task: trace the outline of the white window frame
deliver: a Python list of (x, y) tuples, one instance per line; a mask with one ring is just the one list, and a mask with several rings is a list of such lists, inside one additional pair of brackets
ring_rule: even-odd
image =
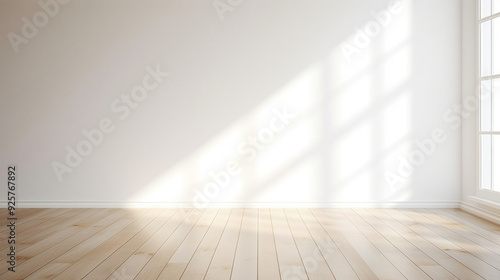
[[(481, 131), (481, 105), (479, 102), (476, 112), (476, 150), (477, 168), (476, 173), (477, 182), (476, 195), (480, 198), (498, 203), (500, 203), (500, 192), (482, 188), (482, 164), (481, 155), (482, 157), (481, 148), (481, 135), (500, 135), (500, 132), (485, 133)], [(476, 19), (475, 23), (476, 33), (476, 79), (479, 91), (481, 88), (481, 82), (484, 80), (492, 80), (500, 77), (500, 75), (491, 75), (483, 77), (481, 75), (481, 23), (485, 21), (491, 20), (500, 16), (500, 12), (481, 19), (481, 0), (476, 0)]]

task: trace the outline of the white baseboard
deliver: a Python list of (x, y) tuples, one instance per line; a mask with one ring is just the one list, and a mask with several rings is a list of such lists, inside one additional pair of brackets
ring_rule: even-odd
[[(84, 202), (80, 201), (18, 201), (17, 208), (459, 208), (460, 204), (459, 201), (434, 201), (402, 202), (333, 202), (329, 203), (319, 202), (312, 202), (284, 203), (280, 202), (252, 203), (239, 202), (221, 203), (210, 203), (201, 206), (190, 203), (177, 202), (173, 203), (149, 202), (92, 202), (88, 201)], [(0, 204), (4, 209), (7, 205), (5, 201), (1, 201)]]
[(461, 209), (469, 213), (477, 216), (495, 223), (500, 224), (500, 215), (499, 213), (495, 213), (477, 206), (473, 205), (469, 203), (465, 202), (461, 201), (463, 202), (460, 202), (460, 209)]

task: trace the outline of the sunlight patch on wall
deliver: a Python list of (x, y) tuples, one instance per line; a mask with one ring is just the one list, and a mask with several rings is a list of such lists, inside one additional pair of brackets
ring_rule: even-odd
[(322, 133), (321, 130), (321, 114), (318, 112), (312, 112), (308, 115), (296, 120), (295, 123), (286, 130), (272, 143), (262, 155), (256, 158), (255, 167), (255, 174), (254, 179), (257, 184), (267, 181), (277, 173), (287, 169), (289, 165), (294, 165), (298, 162), (303, 160), (305, 155), (309, 154), (317, 149), (320, 142)]
[(411, 26), (410, 7), (408, 1), (403, 1), (406, 6), (401, 14), (394, 15), (390, 24), (351, 60), (347, 61), (338, 48), (333, 49), (329, 56), (307, 68), (251, 111), (245, 114), (179, 163), (167, 170), (164, 175), (144, 188), (136, 200), (185, 201), (190, 204), (193, 199), (202, 203), (221, 202), (375, 201), (382, 199), (406, 199), (409, 194), (408, 189), (389, 189), (384, 178), (384, 171), (398, 165), (393, 158), (410, 150), (411, 146), (409, 135), (411, 131), (411, 106), (413, 92), (409, 91), (409, 81), (412, 71)]
[(407, 138), (411, 131), (411, 92), (406, 90), (396, 96), (388, 100), (382, 113), (383, 117), (383, 122), (380, 133), (382, 137), (382, 149), (390, 149)]
[(274, 173), (271, 181), (256, 185), (244, 190), (248, 197), (254, 201), (267, 202), (271, 203), (276, 202), (289, 202), (293, 203), (321, 201), (323, 192), (320, 172), (321, 168), (321, 160), (319, 156), (310, 156), (302, 158), (287, 169)]
[(385, 171), (398, 164), (392, 161), (399, 155), (408, 153), (412, 146), (410, 135), (412, 131), (412, 106), (413, 92), (409, 90), (413, 64), (411, 41), (411, 6), (409, 1), (403, 1), (401, 13), (393, 14), (391, 19), (378, 36), (372, 37), (364, 48), (360, 48), (346, 60), (338, 50), (333, 50), (328, 59), (332, 72), (330, 104), (330, 136), (329, 157), (331, 164), (329, 178), (330, 200), (339, 201), (405, 200), (411, 193), (408, 188), (393, 189), (388, 186), (384, 176)]
[(393, 93), (396, 91), (401, 91), (401, 87), (409, 80), (411, 73), (411, 62), (412, 58), (411, 53), (411, 49), (408, 45), (397, 49), (386, 54), (387, 58), (381, 63), (381, 91), (384, 95), (388, 95)]
[(370, 76), (365, 76), (359, 78), (356, 82), (345, 86), (345, 89), (341, 89), (334, 92), (331, 97), (330, 105), (332, 109), (331, 112), (332, 115), (330, 119), (332, 127), (336, 127), (336, 129), (340, 129), (350, 125), (353, 122), (363, 117), (363, 115), (367, 115), (367, 113), (373, 100), (373, 84)]
[(246, 201), (252, 189), (256, 191), (250, 196), (258, 196), (264, 190), (258, 186), (271, 180), (281, 172), (288, 172), (287, 164), (295, 164), (317, 144), (320, 138), (319, 125), (321, 121), (318, 112), (319, 99), (323, 89), (323, 74), (319, 64), (314, 64), (299, 75), (258, 106), (222, 131), (204, 145), (186, 157), (142, 189), (132, 200), (137, 201), (170, 201), (191, 203), (194, 196), (200, 197), (211, 202)]
[(369, 162), (373, 154), (372, 147), (373, 135), (371, 127), (371, 122), (368, 120), (363, 123), (358, 125), (352, 129), (337, 138), (335, 142), (332, 146), (332, 150), (334, 154), (332, 157), (335, 163), (336, 169), (339, 175), (338, 179), (343, 180), (347, 178), (356, 176), (357, 171)]
[(381, 37), (382, 49), (387, 52), (391, 52), (399, 47), (403, 45), (408, 44), (412, 36), (412, 32), (408, 32), (412, 29), (411, 23), (412, 19), (412, 5), (411, 1), (407, 0), (402, 0), (402, 8), (400, 13), (393, 17), (391, 23), (385, 27), (384, 32), (380, 35)]

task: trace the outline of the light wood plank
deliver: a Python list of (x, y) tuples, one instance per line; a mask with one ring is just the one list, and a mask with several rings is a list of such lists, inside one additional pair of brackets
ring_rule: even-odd
[(231, 279), (252, 280), (257, 280), (257, 268), (258, 230), (258, 213), (257, 209), (245, 209), (241, 226), (241, 229), (236, 250)]
[[(494, 254), (486, 250), (481, 250), (481, 246), (470, 245), (461, 237), (451, 232), (447, 229), (422, 215), (414, 211), (406, 210), (401, 213), (410, 219), (404, 219), (409, 222), (413, 221), (419, 223), (410, 225), (410, 227), (415, 229), (416, 232), (423, 236), (444, 251), (486, 279), (500, 279), (500, 271), (488, 263), (488, 257), (494, 257)], [(498, 261), (500, 264), (500, 258), (496, 257), (493, 261)], [(483, 259), (477, 257), (475, 254), (481, 255)]]
[(433, 279), (459, 279), (445, 269), (438, 263), (428, 256), (417, 247), (404, 238), (400, 233), (394, 230), (380, 220), (380, 217), (371, 213), (365, 209), (356, 209), (356, 212), (368, 223), (385, 238), (390, 242), (408, 258), (429, 275)]
[[(15, 212), (15, 216), (17, 216), (19, 220), (22, 217), (24, 219), (28, 218), (28, 220), (30, 216), (39, 212), (41, 212), (41, 210), (50, 210), (54, 211), (59, 209), (43, 208), (39, 209), (35, 208), (16, 208)], [(8, 217), (12, 217), (9, 212), (7, 208), (3, 208), (3, 211), (0, 211), (0, 219), (4, 220)]]
[(282, 279), (294, 278), (303, 279), (307, 279), (307, 275), (301, 258), (294, 240), (287, 220), (283, 209), (271, 209), (271, 215), (273, 223), (273, 229), (275, 237), (276, 250)]
[(351, 243), (351, 241), (347, 239), (344, 232), (341, 230), (344, 226), (343, 217), (337, 217), (337, 219), (329, 217), (325, 211), (320, 209), (313, 209), (312, 212), (330, 237), (337, 245), (338, 247), (346, 257), (350, 264), (350, 265), (354, 270), (359, 278), (364, 280), (367, 279), (378, 279), (374, 272), (371, 268), (365, 261), (362, 256), (362, 252), (358, 251)]
[(274, 232), (272, 226), (272, 222), (269, 209), (259, 209), (258, 223), (258, 279), (264, 280), (265, 279), (280, 279), (280, 274), (278, 261), (276, 252), (276, 248), (274, 238)]
[[(49, 263), (48, 265), (54, 264), (58, 264), (59, 271), (55, 271), (53, 270), (50, 272), (51, 278), (65, 270), (82, 258), (88, 253), (96, 248), (113, 236), (122, 232), (131, 224), (135, 221), (143, 217), (147, 212), (152, 211), (149, 209), (141, 209), (137, 211), (133, 211), (95, 234), (91, 237), (75, 246)], [(45, 278), (49, 276), (39, 274), (35, 277), (27, 277), (28, 280), (35, 280), (41, 277)]]
[(446, 269), (460, 279), (484, 279), (478, 274), (451, 256), (430, 240), (427, 239), (410, 226), (419, 224), (414, 221), (409, 221), (407, 217), (401, 214), (399, 210), (392, 210), (384, 209), (382, 210), (372, 210), (380, 217), (384, 217), (383, 220), (386, 223), (392, 228), (396, 230), (410, 242)]
[(86, 209), (81, 208), (77, 209), (64, 209), (62, 212), (56, 211), (30, 221), (22, 226), (23, 228), (22, 234), (23, 238), (23, 244), (27, 246), (31, 245), (37, 242), (41, 239), (45, 239), (46, 237), (51, 235), (55, 232), (60, 228), (64, 228), (69, 225), (79, 220), (87, 217), (94, 214), (103, 209)]
[(61, 221), (60, 224), (54, 224), (53, 227), (31, 237), (24, 242), (22, 232), (19, 236), (18, 266), (22, 264), (26, 261), (60, 243), (74, 235), (84, 230), (87, 226), (97, 222), (105, 216), (116, 212), (116, 209), (92, 209), (88, 212), (86, 211), (67, 219), (66, 221)]
[(299, 252), (307, 274), (309, 279), (314, 280), (316, 279), (321, 280), (335, 279), (331, 270), (317, 245), (314, 241), (296, 209), (285, 209), (285, 213), (296, 245)]
[[(156, 279), (187, 280), (299, 279), (500, 279), (500, 225), (496, 225), (459, 210), (438, 209), (197, 209), (24, 209), (17, 213), (25, 217), (17, 231), (18, 248), (16, 273), (7, 272), (7, 262), (1, 263), (0, 279)], [(8, 252), (5, 246), (0, 252)]]
[(406, 279), (411, 280), (416, 280), (431, 279), (428, 275), (394, 246), (382, 235), (366, 222), (355, 211), (348, 209), (341, 209), (342, 212), (385, 257), (403, 274)]
[[(118, 210), (100, 209), (82, 209), (73, 209), (79, 211), (76, 211), (71, 214), (67, 211), (62, 211), (67, 219), (55, 220), (60, 223), (58, 224), (51, 220), (46, 223), (53, 228), (49, 228), (24, 240), (24, 231), (18, 231), (17, 244), (17, 266), (21, 265), (25, 262), (65, 240), (78, 232), (83, 230), (85, 225), (91, 224), (96, 222), (100, 219), (107, 213), (111, 213)], [(74, 223), (83, 221), (83, 226), (73, 226)], [(9, 264), (1, 262), (0, 266), (4, 272), (3, 267)], [(47, 234), (47, 231), (51, 232), (53, 234)]]
[[(354, 225), (337, 209), (330, 209), (326, 210), (320, 209), (326, 216), (341, 222), (340, 231), (343, 235), (350, 243), (350, 244), (360, 255), (364, 261), (377, 276), (377, 278), (386, 279), (404, 279), (404, 277), (400, 271), (378, 250), (376, 246), (367, 239), (358, 228)], [(352, 266), (356, 266), (354, 263)]]
[(87, 280), (100, 279), (105, 279), (113, 275), (113, 278), (118, 279), (125, 279), (127, 271), (125, 269), (119, 270), (118, 269), (131, 255), (138, 251), (140, 247), (154, 236), (154, 238), (158, 238), (158, 236), (163, 236), (163, 238), (168, 238), (173, 231), (178, 227), (191, 212), (191, 210), (183, 209), (182, 210), (176, 211), (174, 215), (170, 218), (157, 219), (127, 242), (104, 261), (101, 263), (83, 278)]
[(191, 280), (202, 279), (204, 278), (217, 247), (218, 247), (220, 241), (224, 230), (229, 219), (231, 213), (231, 209), (221, 209), (218, 214), (196, 251), (193, 257), (190, 261), (183, 274), (180, 280)]
[[(454, 223), (457, 224), (471, 232), (472, 232), (500, 246), (500, 231), (490, 230), (484, 228), (470, 221), (471, 219), (464, 216), (464, 211), (451, 212), (447, 209), (439, 209), (439, 215), (448, 219)], [(433, 212), (438, 211), (437, 209)]]
[(172, 209), (155, 209), (150, 211), (143, 217), (139, 219), (117, 234), (75, 262), (60, 274), (53, 278), (54, 280), (81, 279), (85, 277), (92, 269), (96, 267), (133, 238), (138, 236), (142, 232), (151, 229), (157, 229), (178, 210)]
[[(34, 248), (30, 248), (30, 246), (34, 245), (54, 235), (67, 228), (75, 220), (72, 218), (79, 218), (75, 215), (79, 214), (81, 218), (87, 217), (93, 213), (97, 213), (99, 210), (97, 209), (87, 212), (88, 209), (74, 209), (70, 211), (70, 209), (61, 209), (61, 211), (50, 211), (41, 216), (33, 215), (35, 218), (31, 224), (21, 224), (16, 227), (23, 230), (17, 230), (16, 235), (16, 245), (18, 257), (18, 265), (30, 258), (30, 256), (35, 255), (45, 249), (35, 246)], [(6, 262), (0, 262), (0, 271), (5, 271), (8, 265)], [(0, 252), (0, 254), (4, 255), (8, 253), (9, 248), (6, 245)], [(41, 222), (41, 223), (36, 222), (39, 217)], [(60, 235), (67, 236), (64, 233)], [(25, 226), (27, 227), (25, 231)]]
[[(343, 243), (341, 242), (348, 243), (342, 238), (338, 238), (334, 241), (328, 234), (309, 209), (299, 209), (299, 213), (307, 227), (314, 241), (317, 245), (322, 255), (325, 259), (330, 269), (333, 273), (335, 278), (339, 280), (342, 279), (348, 280), (359, 279), (348, 260), (337, 244), (337, 242)], [(356, 264), (356, 261), (352, 262)]]
[[(491, 265), (498, 269), (500, 268), (500, 245), (497, 244), (473, 232), (467, 228), (448, 219), (442, 215), (441, 216), (442, 211), (435, 212), (435, 209), (428, 209), (418, 209), (417, 212), (433, 221), (442, 228), (442, 233), (448, 236), (448, 233), (453, 236), (453, 240), (463, 243), (464, 242), (466, 243), (464, 249), (474, 252), (477, 248), (481, 253), (475, 255), (480, 258), (485, 259)], [(477, 247), (472, 249), (471, 245)], [(492, 262), (492, 260), (496, 260), (496, 262)]]
[(41, 241), (54, 236), (60, 234), (62, 230), (65, 230), (69, 228), (75, 228), (75, 230), (79, 230), (83, 229), (86, 225), (80, 225), (79, 222), (101, 211), (107, 211), (111, 214), (110, 210), (102, 209), (73, 209), (70, 211), (68, 211), (60, 215), (32, 228), (28, 229), (25, 231), (20, 232), (20, 240), (19, 244), (23, 249), (27, 249)]
[[(26, 221), (22, 219), (16, 221), (16, 227), (24, 229), (21, 231), (17, 231), (18, 241), (17, 243), (18, 247), (24, 249), (42, 240), (49, 235), (42, 235), (41, 233), (52, 227), (59, 226), (59, 224), (67, 221), (72, 216), (85, 211), (87, 209), (61, 209), (61, 211), (52, 211), (46, 212), (42, 210), (40, 213), (46, 213), (43, 215), (32, 215), (33, 219)], [(2, 243), (7, 243), (7, 232), (2, 233)], [(0, 254), (6, 254), (7, 248), (1, 248)], [(6, 231), (9, 227), (2, 227)], [(36, 234), (38, 238), (31, 238)], [(0, 271), (4, 268), (0, 266)]]
[(92, 218), (99, 218), (92, 224), (72, 236), (65, 239), (61, 242), (53, 244), (50, 238), (38, 243), (43, 247), (45, 247), (45, 241), (50, 240), (51, 246), (50, 245), (50, 250), (46, 250), (36, 255), (29, 258), (29, 259), (17, 266), (18, 271), (15, 276), (11, 276), (11, 274), (5, 273), (0, 276), (0, 278), (5, 279), (24, 278), (31, 274), (62, 254), (66, 252), (72, 248), (108, 226), (131, 212), (131, 210), (119, 209), (109, 216), (105, 216), (106, 211), (99, 212), (99, 215)]
[(28, 279), (26, 280), (32, 279), (36, 280), (47, 279), (53, 279), (61, 271), (67, 268), (69, 264), (63, 263), (48, 263), (38, 270), (29, 276), (23, 279)]
[[(72, 209), (52, 209), (20, 209), (16, 211), (17, 222), (15, 223), (26, 229), (32, 228), (52, 218), (71, 210)], [(0, 235), (2, 236), (2, 240), (5, 240), (4, 235), (8, 230), (8, 228), (0, 228)], [(6, 221), (7, 216), (12, 217), (9, 215), (5, 215), (1, 219)], [(8, 213), (6, 209), (4, 213)], [(22, 212), (19, 210), (24, 210)]]
[(166, 265), (159, 275), (157, 279), (167, 279), (176, 280), (181, 278), (183, 273), (205, 235), (216, 216), (218, 212), (218, 209), (207, 209), (200, 218), (182, 242), (179, 247), (174, 250), (174, 252)]
[(466, 212), (460, 209), (444, 209), (444, 211), (448, 211), (448, 212), (461, 218), (468, 221), (474, 225), (495, 233), (500, 234), (500, 225), (498, 224), (493, 223), (489, 221), (474, 215)]
[[(170, 235), (168, 239), (164, 239), (164, 235), (158, 235), (158, 239), (153, 239), (144, 244), (141, 249), (125, 262), (122, 267), (128, 271), (127, 275), (133, 276), (138, 275), (133, 279), (156, 279), (160, 274), (170, 259), (185, 238), (196, 224), (205, 210), (194, 209), (186, 218), (178, 228)], [(142, 265), (143, 260), (146, 260), (146, 265)], [(136, 271), (136, 268), (140, 268), (140, 271)]]
[(243, 209), (233, 209), (230, 217), (215, 253), (204, 280), (229, 280), (231, 276), (232, 268), (233, 263), (240, 231), (243, 214)]

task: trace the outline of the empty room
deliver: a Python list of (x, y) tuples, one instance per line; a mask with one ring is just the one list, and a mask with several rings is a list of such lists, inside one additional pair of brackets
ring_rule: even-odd
[(500, 279), (500, 0), (0, 0), (0, 256), (0, 279), (120, 280), (125, 279), (215, 280), (452, 279)]

